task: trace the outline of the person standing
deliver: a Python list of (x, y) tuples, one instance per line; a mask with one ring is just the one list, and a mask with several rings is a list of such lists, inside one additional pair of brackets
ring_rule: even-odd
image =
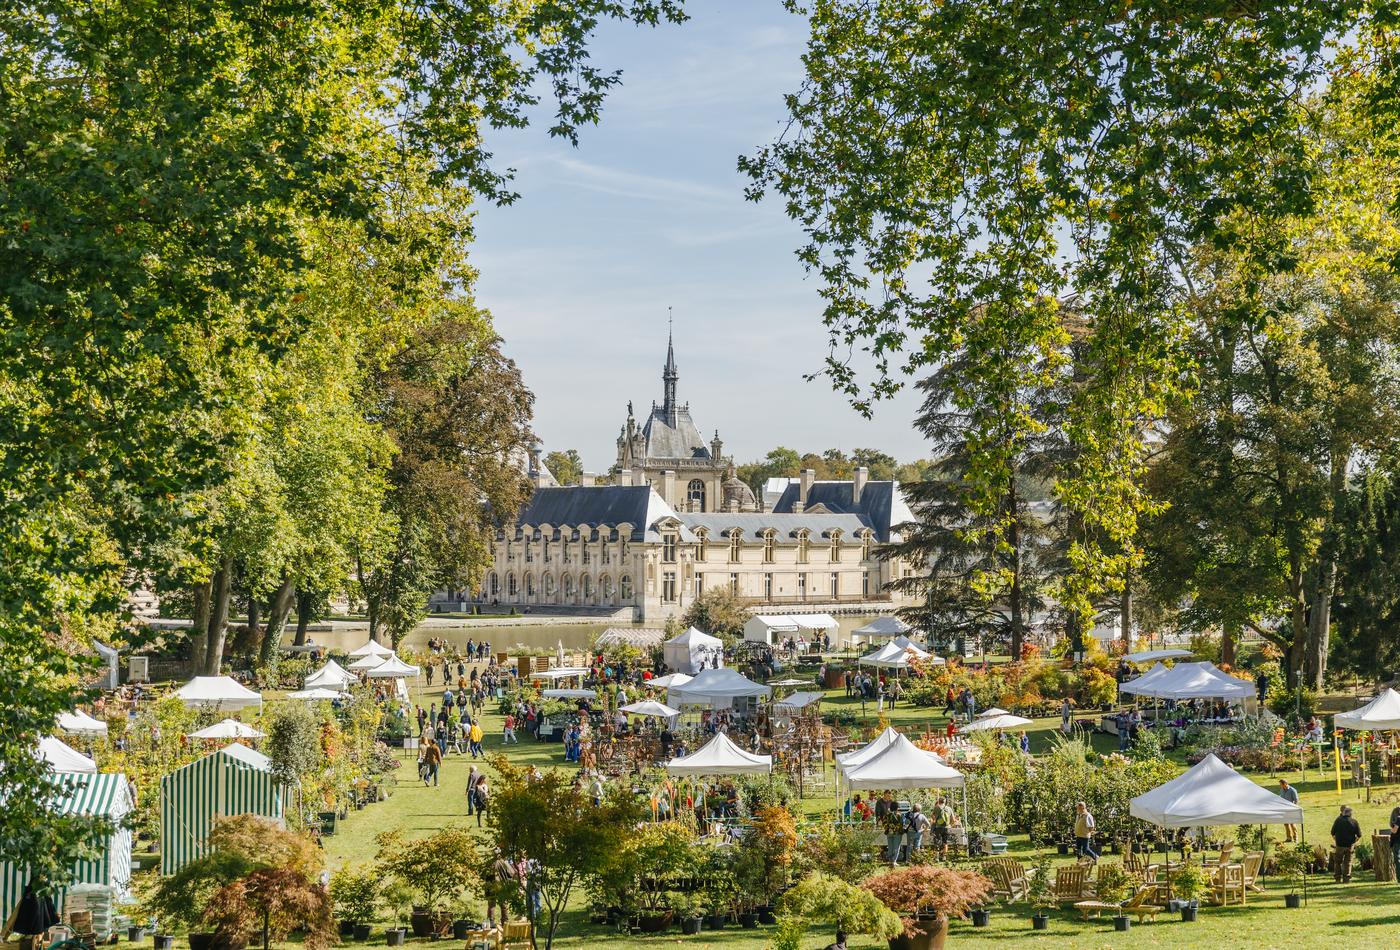
[(1396, 806), (1392, 811), (1389, 818), (1390, 838), (1390, 845), (1392, 853), (1393, 869), (1395, 873), (1394, 879), (1400, 882), (1400, 806)]
[(930, 825), (928, 817), (922, 813), (921, 806), (916, 803), (911, 808), (905, 820), (908, 859), (912, 862), (915, 854), (921, 850), (924, 835)]
[(1077, 854), (1081, 857), (1089, 857), (1096, 862), (1100, 856), (1093, 848), (1093, 839), (1096, 828), (1096, 823), (1085, 802), (1081, 801), (1075, 804), (1076, 814), (1074, 828), (1074, 835)]
[(485, 754), (482, 747), (483, 734), (479, 721), (473, 719), (468, 733), (469, 743), (472, 758), (475, 759)]
[(437, 786), (439, 782), (439, 770), (442, 759), (441, 751), (433, 738), (429, 738), (424, 749), (423, 759), (425, 788), (429, 783), (430, 778), (432, 786)]
[(482, 819), (487, 810), (490, 796), (490, 790), (486, 776), (483, 773), (477, 782), (475, 792), (475, 807), (478, 827), (482, 826)]
[(505, 718), (503, 726), (503, 731), (502, 744), (518, 744), (515, 734), (515, 718), (513, 712), (508, 712)]
[[(1295, 805), (1299, 803), (1298, 791), (1285, 779), (1279, 778), (1280, 789), (1278, 793), (1282, 799)], [(1298, 833), (1297, 826), (1292, 824), (1285, 824), (1285, 842), (1294, 842), (1298, 840)]]
[(475, 788), (481, 777), (481, 773), (478, 769), (475, 763), (472, 763), (466, 783), (467, 815), (470, 816), (474, 813), (476, 800), (475, 793)]
[(892, 867), (898, 864), (905, 832), (905, 823), (895, 804), (891, 802), (881, 821), (882, 828), (887, 840), (888, 859)]
[(930, 823), (933, 843), (940, 861), (945, 859), (948, 846), (952, 814), (944, 799), (940, 797), (936, 801), (930, 817)]
[(1343, 806), (1331, 829), (1331, 833), (1335, 846), (1335, 855), (1334, 878), (1338, 883), (1350, 883), (1352, 871), (1353, 850), (1356, 843), (1362, 836), (1359, 824), (1352, 815), (1351, 806)]

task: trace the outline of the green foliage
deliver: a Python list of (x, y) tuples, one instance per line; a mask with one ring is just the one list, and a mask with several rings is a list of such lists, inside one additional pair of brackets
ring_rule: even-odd
[(1033, 909), (1047, 909), (1056, 906), (1053, 885), (1053, 869), (1049, 852), (1039, 850), (1031, 863), (1030, 869), (1033, 873), (1029, 876), (1028, 901)]
[(1195, 900), (1206, 891), (1209, 885), (1209, 880), (1203, 868), (1199, 863), (1188, 861), (1179, 866), (1171, 876), (1171, 882), (1175, 895), (1182, 900), (1191, 901)]
[(391, 878), (411, 889), (424, 906), (435, 911), (455, 902), (470, 888), (475, 885), (478, 862), (476, 856), (477, 838), (465, 825), (449, 825), (426, 837), (411, 840), (405, 839), (400, 831), (383, 831), (375, 838), (378, 848), (376, 859), (379, 876)]
[(1299, 842), (1281, 847), (1277, 853), (1275, 865), (1278, 874), (1288, 882), (1291, 889), (1295, 890), (1302, 885), (1306, 874), (1314, 863), (1314, 847), (1305, 843)]
[(855, 824), (822, 822), (805, 832), (800, 843), (796, 860), (800, 871), (824, 874), (845, 881), (861, 880), (876, 868), (873, 853), (869, 847), (869, 827)]
[(273, 772), (282, 783), (298, 787), (322, 765), (321, 728), (318, 720), (303, 702), (281, 703), (265, 723), (267, 736), (263, 750), (271, 760)]
[(341, 919), (363, 924), (376, 920), (381, 897), (382, 882), (377, 869), (371, 867), (358, 870), (348, 866), (336, 871), (331, 878), (329, 892), (337, 914)]
[(546, 454), (544, 461), (545, 466), (560, 485), (578, 485), (584, 472), (579, 452), (575, 449), (567, 449), (560, 451), (552, 451)]
[(681, 618), (681, 623), (688, 627), (692, 626), (719, 638), (729, 646), (742, 638), (744, 625), (750, 617), (747, 607), (740, 597), (726, 587), (710, 587), (694, 600)]
[(1133, 893), (1139, 880), (1137, 876), (1129, 872), (1120, 864), (1104, 862), (1098, 865), (1096, 871), (1096, 895), (1098, 900), (1108, 903), (1122, 903)]
[(171, 933), (177, 925), (191, 930), (199, 926), (215, 895), (225, 886), (253, 870), (254, 864), (246, 856), (232, 852), (211, 852), (188, 863), (171, 876), (160, 878), (154, 889), (144, 902), (146, 910), (157, 919), (163, 932)]
[(773, 944), (779, 950), (800, 947), (802, 937), (810, 925), (822, 923), (832, 924), (850, 934), (865, 934), (877, 939), (886, 940), (904, 933), (904, 926), (899, 917), (870, 891), (840, 878), (818, 871), (804, 879), (786, 893), (779, 904), (780, 925)]

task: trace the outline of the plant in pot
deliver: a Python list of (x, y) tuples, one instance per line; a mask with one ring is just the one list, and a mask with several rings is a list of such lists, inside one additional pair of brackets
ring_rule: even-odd
[(798, 950), (809, 927), (815, 924), (828, 924), (847, 934), (863, 934), (887, 940), (902, 936), (906, 932), (903, 920), (872, 892), (841, 879), (821, 872), (814, 872), (785, 893), (779, 903), (778, 927), (773, 936), (773, 950)]
[[(335, 872), (330, 879), (330, 894), (337, 916), (341, 923), (341, 936), (352, 936), (355, 940), (364, 941), (369, 939), (372, 924), (377, 917), (380, 900), (381, 881), (377, 872), (371, 868), (360, 870), (350, 867), (345, 867)], [(351, 932), (346, 933), (346, 924)]]
[[(1097, 899), (1103, 903), (1120, 905), (1134, 893), (1138, 878), (1119, 864), (1103, 863), (1097, 869)], [(1115, 931), (1127, 931), (1130, 927), (1130, 918), (1122, 912), (1121, 907), (1114, 918)]]
[(702, 876), (701, 895), (708, 912), (705, 925), (709, 930), (720, 930), (730, 922), (731, 914), (735, 912), (735, 905), (739, 892), (734, 873), (733, 863), (727, 849), (711, 848), (706, 859)]
[(282, 942), (293, 928), (304, 933), (302, 944), (310, 950), (319, 950), (329, 945), (334, 936), (330, 898), (317, 882), (290, 868), (261, 868), (222, 887), (214, 896), (214, 902), (205, 914), (206, 922), (213, 925), (217, 934), (246, 934), (251, 924), (260, 925), (262, 949), (269, 950), (273, 938)]
[(1289, 893), (1285, 895), (1286, 907), (1295, 909), (1301, 906), (1299, 890), (1304, 882), (1306, 874), (1313, 861), (1312, 847), (1305, 844), (1297, 844), (1290, 847), (1286, 846), (1279, 849), (1276, 858), (1276, 871), (1289, 884)]
[(391, 946), (403, 946), (407, 932), (406, 925), (414, 895), (411, 888), (399, 881), (392, 881), (383, 890), (383, 901), (392, 911), (396, 927), (386, 929), (386, 945)]
[(452, 913), (451, 932), (454, 940), (465, 940), (469, 932), (480, 919), (476, 912), (476, 905), (464, 897), (459, 899)]
[(476, 886), (478, 875), (478, 845), (476, 837), (465, 826), (453, 824), (424, 839), (407, 840), (397, 831), (383, 832), (375, 838), (378, 845), (377, 861), (382, 875), (409, 886), (418, 902), (410, 917), (410, 926), (416, 937), (443, 936), (449, 934), (454, 914), (445, 906), (454, 906), (460, 901), (469, 887)]
[(1186, 903), (1181, 909), (1181, 919), (1185, 922), (1194, 922), (1197, 917), (1199, 895), (1204, 893), (1208, 885), (1208, 879), (1204, 869), (1197, 863), (1188, 861), (1180, 866), (1173, 874), (1171, 880), (1173, 890), (1177, 898)]
[(799, 840), (793, 815), (783, 806), (761, 807), (754, 813), (752, 827), (740, 846), (741, 853), (749, 859), (748, 872), (753, 894), (759, 899), (757, 903), (760, 919), (767, 924), (777, 923), (771, 905), (789, 881)]
[(1032, 863), (1031, 873), (1028, 879), (1027, 897), (1032, 909), (1032, 927), (1037, 930), (1048, 930), (1048, 911), (1055, 906), (1052, 877), (1052, 867), (1049, 855), (1040, 852)]
[(690, 893), (675, 893), (670, 900), (670, 907), (675, 917), (680, 923), (682, 934), (693, 935), (699, 933), (702, 925), (704, 907), (700, 897)]
[(897, 868), (875, 874), (865, 880), (863, 885), (889, 908), (900, 915), (904, 926), (904, 934), (889, 939), (890, 950), (940, 950), (944, 945), (949, 919), (964, 918), (972, 907), (985, 904), (991, 895), (992, 883), (980, 873), (935, 866), (920, 865)]

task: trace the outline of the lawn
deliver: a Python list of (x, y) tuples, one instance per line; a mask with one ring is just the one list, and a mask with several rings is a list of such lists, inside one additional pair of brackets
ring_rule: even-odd
[[(1296, 911), (1284, 908), (1282, 883), (1269, 881), (1267, 892), (1244, 907), (1203, 908), (1197, 923), (1183, 923), (1173, 915), (1163, 915), (1156, 924), (1135, 925), (1129, 933), (1115, 933), (1109, 920), (1081, 922), (1071, 910), (1052, 915), (1049, 932), (1032, 931), (1025, 905), (997, 908), (985, 930), (957, 921), (950, 935), (949, 946), (990, 946), (1008, 941), (1034, 948), (1142, 947), (1147, 948), (1294, 948), (1334, 943), (1363, 947), (1393, 945), (1400, 919), (1400, 886), (1376, 883), (1358, 871), (1351, 885), (1339, 886), (1317, 875), (1311, 879), (1309, 905)], [(471, 758), (452, 755), (445, 760), (438, 788), (426, 788), (415, 778), (413, 758), (405, 755), (396, 790), (390, 800), (353, 813), (325, 843), (330, 866), (369, 861), (374, 855), (374, 836), (383, 829), (401, 829), (411, 836), (424, 835), (453, 822), (476, 822), (467, 816), (464, 786)], [(1306, 815), (1306, 840), (1329, 845), (1328, 829), (1341, 804), (1351, 804), (1366, 833), (1383, 825), (1392, 807), (1400, 801), (1400, 785), (1373, 788), (1371, 803), (1366, 803), (1364, 790), (1346, 786), (1338, 796), (1331, 771), (1319, 772), (1315, 765), (1304, 772), (1280, 773), (1298, 787)], [(567, 917), (556, 944), (564, 948), (589, 946), (590, 950), (683, 944), (687, 946), (761, 950), (768, 943), (766, 931), (727, 930), (688, 937), (675, 933), (653, 937), (628, 936), (587, 922), (580, 907)], [(528, 737), (504, 751), (514, 763), (565, 768), (559, 743), (537, 743)], [(947, 720), (934, 710), (901, 706), (886, 715), (895, 726), (910, 733), (929, 727), (941, 730)], [(1030, 728), (1033, 752), (1046, 747), (1059, 720), (1045, 718)], [(813, 816), (831, 812), (837, 805), (833, 794), (800, 801), (800, 810)], [(500, 751), (500, 718), (489, 711), (485, 718), (488, 751)], [(829, 712), (850, 708), (859, 713), (859, 704), (834, 691), (823, 707)], [(806, 947), (824, 947), (833, 940), (829, 931), (809, 935)], [(1116, 739), (1095, 735), (1094, 746), (1103, 753), (1116, 749)], [(1023, 835), (1012, 839), (1012, 850), (1029, 856), (1031, 849)], [(1251, 775), (1264, 786), (1276, 788), (1276, 777)], [(413, 696), (426, 704), (440, 696), (437, 690)], [(876, 943), (852, 938), (852, 947), (876, 947)], [(874, 709), (869, 707), (869, 722), (875, 723)], [(383, 945), (382, 934), (370, 942)]]

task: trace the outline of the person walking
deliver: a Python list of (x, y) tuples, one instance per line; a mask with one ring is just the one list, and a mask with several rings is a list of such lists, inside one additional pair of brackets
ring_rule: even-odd
[(916, 803), (911, 808), (905, 820), (908, 859), (912, 862), (915, 854), (921, 851), (924, 835), (930, 825), (928, 817), (922, 813), (921, 806)]
[(1085, 802), (1080, 801), (1075, 804), (1076, 814), (1074, 825), (1074, 835), (1077, 854), (1081, 857), (1089, 857), (1096, 862), (1100, 856), (1093, 846), (1093, 839), (1096, 828), (1096, 823)]
[(503, 723), (503, 729), (502, 744), (518, 744), (515, 734), (515, 718), (513, 713), (508, 712)]
[(474, 813), (476, 800), (475, 792), (475, 788), (481, 777), (481, 773), (478, 769), (475, 763), (472, 763), (466, 783), (467, 815), (470, 816)]
[[(1280, 789), (1278, 793), (1282, 799), (1295, 805), (1299, 803), (1298, 791), (1285, 779), (1279, 778)], [(1298, 840), (1298, 830), (1296, 825), (1290, 824), (1285, 824), (1285, 842), (1294, 842)]]
[(1340, 814), (1335, 820), (1330, 832), (1335, 844), (1335, 854), (1334, 877), (1336, 882), (1349, 883), (1351, 879), (1354, 846), (1362, 836), (1359, 824), (1352, 814), (1351, 806), (1343, 806)]
[(442, 760), (441, 751), (434, 739), (429, 738), (425, 746), (423, 755), (424, 781), (426, 788), (431, 778), (431, 784), (436, 787), (439, 783), (439, 770)]
[(905, 832), (905, 825), (903, 819), (894, 803), (890, 802), (890, 806), (884, 814), (881, 820), (882, 829), (886, 837), (889, 863), (892, 867), (898, 864)]
[(490, 790), (486, 776), (483, 774), (477, 782), (475, 797), (476, 815), (478, 827), (482, 826), (482, 820), (487, 810), (490, 796)]
[(947, 805), (944, 799), (940, 797), (936, 801), (929, 819), (932, 832), (932, 840), (939, 860), (944, 861), (949, 843), (949, 831), (951, 824), (951, 810)]
[(470, 750), (473, 760), (485, 754), (482, 747), (483, 734), (479, 721), (474, 720), (471, 724), (468, 734)]

